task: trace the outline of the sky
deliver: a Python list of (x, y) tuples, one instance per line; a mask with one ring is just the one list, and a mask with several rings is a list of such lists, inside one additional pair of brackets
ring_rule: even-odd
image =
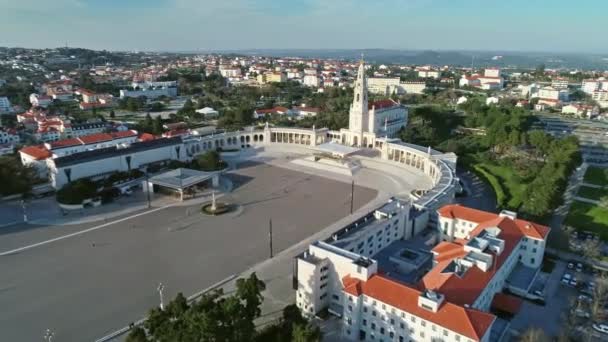
[(608, 12), (608, 1), (604, 0), (445, 0), (0, 0), (0, 46), (14, 46), (38, 48), (64, 46), (127, 51), (197, 51), (255, 49), (356, 49), (379, 48), (415, 50), (473, 50), (608, 53), (608, 40), (605, 17)]

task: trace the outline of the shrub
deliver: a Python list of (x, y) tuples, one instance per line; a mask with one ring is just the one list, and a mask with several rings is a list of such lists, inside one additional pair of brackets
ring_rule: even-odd
[(92, 181), (88, 179), (80, 179), (73, 182), (67, 184), (61, 189), (57, 191), (56, 197), (58, 202), (64, 204), (73, 204), (71, 205), (81, 204), (85, 199), (94, 198), (97, 194), (97, 188), (96, 184)]

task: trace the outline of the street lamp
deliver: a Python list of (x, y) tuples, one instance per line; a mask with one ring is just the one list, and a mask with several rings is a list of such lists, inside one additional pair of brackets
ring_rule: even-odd
[(45, 341), (50, 342), (52, 342), (53, 336), (54, 338), (54, 334), (50, 329), (46, 329), (46, 331), (43, 337)]
[(27, 223), (28, 221), (27, 213), (26, 208), (26, 202), (27, 201), (23, 200), (21, 202), (23, 214), (23, 219), (24, 223)]
[(164, 310), (163, 295), (164, 285), (161, 283), (160, 282), (157, 288), (158, 293), (159, 291), (160, 301), (160, 309), (163, 310)]

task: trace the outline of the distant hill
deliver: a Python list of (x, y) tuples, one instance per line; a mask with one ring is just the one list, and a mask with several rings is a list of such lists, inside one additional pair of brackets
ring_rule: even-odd
[(215, 51), (225, 53), (233, 53), (247, 55), (258, 55), (282, 57), (290, 56), (308, 58), (325, 58), (357, 60), (363, 52), (366, 60), (375, 63), (400, 64), (413, 64), (417, 65), (426, 64), (439, 66), (448, 65), (468, 67), (473, 63), (474, 67), (494, 66), (518, 68), (534, 68), (542, 63), (548, 68), (576, 68), (602, 70), (608, 70), (608, 55), (587, 55), (531, 52), (470, 51), (425, 51), (381, 49), (325, 50), (303, 49), (255, 49), (253, 50), (243, 50)]

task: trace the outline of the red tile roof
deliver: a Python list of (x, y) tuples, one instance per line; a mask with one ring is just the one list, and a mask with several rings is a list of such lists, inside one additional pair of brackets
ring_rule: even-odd
[(371, 277), (366, 281), (362, 281), (348, 276), (343, 279), (344, 287), (344, 291), (355, 296), (365, 295), (426, 320), (432, 322), (473, 340), (481, 340), (488, 331), (495, 319), (494, 315), (473, 309), (468, 308), (444, 301), (437, 312), (433, 312), (422, 308), (418, 306), (418, 298), (421, 294), (421, 291), (395, 281), (377, 274)]
[(381, 109), (393, 107), (398, 105), (398, 103), (390, 99), (384, 99), (386, 100), (381, 100), (373, 102), (369, 104), (369, 109), (373, 108), (377, 109)]
[(97, 134), (92, 134), (79, 137), (78, 139), (82, 141), (85, 144), (91, 144), (113, 140), (113, 139), (112, 135), (105, 133), (95, 133)]
[(124, 131), (114, 132), (110, 133), (113, 138), (114, 139), (118, 139), (130, 137), (134, 137), (138, 135), (138, 132), (134, 130), (126, 130), (128, 131)]
[(155, 140), (156, 138), (155, 136), (149, 133), (144, 133), (140, 135), (139, 138), (140, 141), (148, 141)]
[(71, 138), (69, 139), (64, 139), (56, 141), (50, 143), (51, 149), (57, 149), (75, 146), (82, 145), (83, 143), (79, 139), (75, 138)]
[(30, 156), (37, 160), (43, 160), (48, 158), (51, 157), (51, 152), (46, 149), (43, 145), (40, 145), (36, 146), (26, 146), (19, 151)]

